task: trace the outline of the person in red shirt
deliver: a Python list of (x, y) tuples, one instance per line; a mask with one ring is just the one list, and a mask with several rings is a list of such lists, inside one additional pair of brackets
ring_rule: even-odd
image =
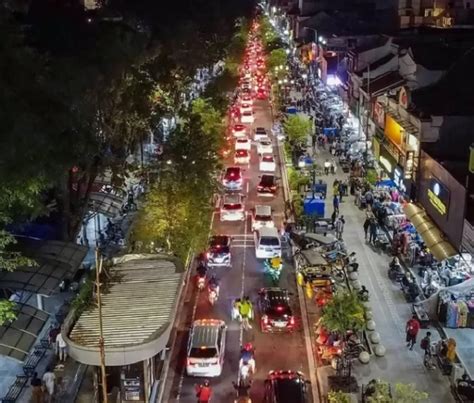
[(416, 338), (421, 326), (415, 315), (413, 315), (411, 319), (407, 321), (406, 328), (406, 337), (407, 347), (410, 347), (410, 350), (413, 350), (413, 348), (416, 343)]
[(211, 388), (208, 380), (206, 380), (200, 385), (196, 385), (196, 396), (198, 399), (197, 403), (209, 403), (212, 395), (212, 388)]

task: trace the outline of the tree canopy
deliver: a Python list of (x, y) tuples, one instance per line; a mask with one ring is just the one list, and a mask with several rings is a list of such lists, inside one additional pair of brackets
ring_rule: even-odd
[(308, 117), (301, 115), (289, 115), (283, 123), (284, 132), (286, 133), (290, 142), (293, 146), (301, 147), (305, 145), (307, 142), (308, 137), (311, 133), (312, 123)]

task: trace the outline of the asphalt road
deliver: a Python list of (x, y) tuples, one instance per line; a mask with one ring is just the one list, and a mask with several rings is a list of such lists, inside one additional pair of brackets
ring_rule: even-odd
[[(234, 300), (244, 295), (249, 296), (256, 306), (258, 289), (271, 285), (268, 278), (264, 275), (263, 262), (256, 260), (250, 216), (243, 222), (220, 222), (218, 211), (213, 216), (212, 233), (233, 235), (232, 258), (232, 268), (216, 268), (216, 273), (220, 281), (220, 298), (213, 307), (208, 303), (207, 292), (198, 293), (194, 284), (189, 285), (181, 316), (176, 341), (173, 348), (164, 401), (171, 402), (196, 402), (194, 385), (202, 381), (202, 378), (189, 377), (185, 374), (186, 346), (189, 327), (194, 319), (207, 318), (223, 319), (228, 325), (224, 369), (220, 377), (210, 379), (214, 394), (212, 401), (221, 403), (234, 401), (235, 393), (231, 383), (237, 380), (240, 346), (247, 341), (252, 342), (256, 350), (256, 372), (251, 392), (252, 402), (264, 402), (264, 380), (270, 370), (295, 370), (302, 371), (308, 379), (308, 362), (304, 339), (294, 273), (288, 245), (283, 244), (284, 266), (279, 286), (287, 288), (292, 294), (293, 311), (298, 320), (298, 329), (291, 334), (262, 334), (259, 327), (259, 319), (258, 310), (251, 330), (243, 331), (238, 322), (231, 320), (231, 305)], [(255, 145), (252, 145), (250, 166), (244, 168), (245, 180), (242, 193), (246, 195), (246, 210), (248, 211), (257, 204), (268, 204), (273, 207), (276, 225), (281, 228), (284, 218), (284, 199), (281, 179), (279, 181), (278, 192), (275, 198), (268, 200), (257, 197), (256, 187), (259, 180), (258, 156)], [(272, 119), (269, 101), (254, 101), (255, 122), (252, 126), (248, 125), (250, 133), (255, 126), (264, 126), (271, 134)], [(272, 138), (274, 145), (274, 154), (278, 164), (276, 176), (281, 177), (276, 138)], [(233, 161), (229, 160), (227, 165), (233, 165)]]

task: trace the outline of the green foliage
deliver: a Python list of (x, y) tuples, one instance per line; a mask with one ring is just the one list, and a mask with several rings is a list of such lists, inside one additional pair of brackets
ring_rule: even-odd
[(303, 216), (304, 212), (304, 206), (303, 201), (300, 195), (296, 194), (298, 195), (294, 195), (292, 199), (292, 205), (294, 213), (296, 218), (300, 218)]
[(283, 123), (283, 127), (286, 134), (292, 146), (303, 146), (307, 143), (307, 139), (311, 132), (312, 124), (310, 120), (306, 116), (298, 115), (289, 115)]
[(410, 384), (396, 383), (394, 388), (391, 387), (389, 383), (385, 381), (377, 380), (377, 382), (373, 383), (374, 393), (366, 400), (371, 403), (417, 403), (428, 400), (428, 394), (425, 392), (419, 392), (414, 384)]
[(8, 300), (2, 299), (0, 299), (0, 325), (1, 325), (6, 322), (12, 322), (17, 319), (16, 304), (13, 302)]
[(290, 189), (294, 191), (299, 191), (300, 187), (302, 186), (306, 186), (310, 184), (310, 180), (309, 176), (305, 175), (299, 170), (297, 170), (293, 168), (289, 168), (288, 171), (288, 176)]
[(374, 169), (368, 169), (366, 173), (366, 179), (367, 181), (370, 185), (375, 186), (376, 183), (378, 178), (377, 171)]
[(322, 324), (328, 331), (335, 332), (339, 334), (345, 334), (347, 330), (360, 331), (365, 328), (365, 313), (366, 309), (364, 305), (360, 300), (356, 294), (344, 289), (339, 289), (334, 295), (332, 299), (325, 305), (321, 319)]
[(268, 56), (267, 63), (268, 69), (273, 73), (275, 69), (277, 66), (281, 66), (286, 67), (287, 60), (287, 56), (286, 52), (283, 48), (280, 48), (272, 50)]
[(93, 304), (93, 295), (96, 273), (93, 269), (89, 274), (86, 280), (79, 290), (79, 292), (71, 302), (71, 307), (74, 311), (74, 314), (78, 317)]
[(351, 399), (350, 395), (341, 391), (330, 391), (328, 394), (328, 403), (351, 403)]

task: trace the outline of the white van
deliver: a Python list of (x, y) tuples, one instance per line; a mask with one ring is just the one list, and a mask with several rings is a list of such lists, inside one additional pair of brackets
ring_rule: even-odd
[(209, 377), (216, 377), (221, 375), (224, 362), (226, 331), (227, 327), (224, 321), (216, 319), (202, 319), (194, 321), (191, 327), (188, 341), (187, 350), (186, 372), (188, 376)]
[(276, 257), (276, 256), (281, 257), (282, 254), (280, 237), (277, 229), (269, 227), (263, 227), (254, 232), (255, 244), (255, 250), (257, 259), (264, 259)]
[(273, 221), (272, 212), (271, 206), (267, 205), (256, 205), (254, 210), (252, 212), (252, 230), (254, 231), (259, 229), (263, 227), (273, 227), (275, 226)]

